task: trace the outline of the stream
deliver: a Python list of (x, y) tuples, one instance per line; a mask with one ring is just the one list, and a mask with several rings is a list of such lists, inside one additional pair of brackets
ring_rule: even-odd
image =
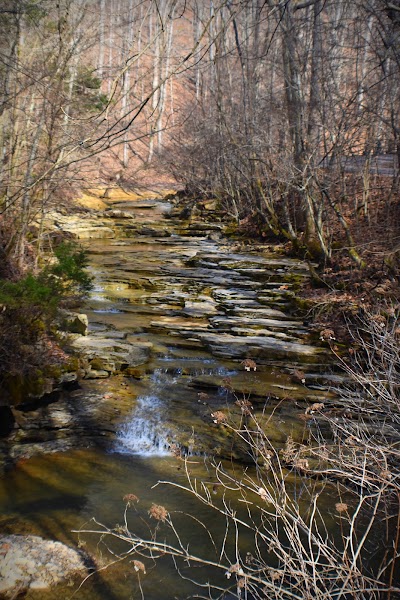
[[(217, 537), (224, 534), (224, 521), (175, 487), (156, 485), (160, 479), (186, 484), (183, 456), (190, 459), (191, 476), (213, 482), (205, 458), (252, 463), (243, 444), (232, 439), (213, 417), (218, 410), (241, 422), (240, 401), (247, 400), (268, 428), (268, 437), (275, 448), (282, 448), (290, 435), (295, 441), (307, 440), (309, 423), (301, 418), (309, 404), (326, 401), (340, 377), (331, 364), (327, 349), (300, 319), (293, 316), (293, 295), (308, 275), (305, 263), (280, 256), (265, 246), (253, 252), (223, 237), (219, 222), (180, 221), (169, 202), (150, 198), (132, 201), (112, 199), (110, 208), (132, 214), (132, 218), (111, 218), (114, 236), (85, 241), (95, 286), (82, 310), (89, 316), (89, 336), (76, 336), (74, 347), (88, 359), (87, 377), (43, 406), (27, 406), (25, 414), (40, 420), (42, 428), (29, 425), (16, 432), (12, 452), (15, 464), (0, 481), (1, 531), (7, 533), (35, 534), (89, 550), (96, 554), (100, 565), (115, 563), (88, 579), (80, 588), (68, 582), (48, 592), (29, 590), (25, 597), (30, 599), (125, 600), (144, 597), (150, 600), (195, 597), (191, 581), (181, 581), (169, 559), (147, 563), (147, 574), (139, 579), (129, 562), (117, 562), (95, 535), (78, 536), (73, 530), (89, 527), (92, 516), (111, 527), (123, 520), (125, 494), (135, 494), (140, 500), (129, 524), (140, 529), (152, 503), (166, 505), (191, 548), (208, 556), (208, 540), (183, 513), (191, 513), (204, 520)], [(321, 500), (329, 523), (332, 498)]]

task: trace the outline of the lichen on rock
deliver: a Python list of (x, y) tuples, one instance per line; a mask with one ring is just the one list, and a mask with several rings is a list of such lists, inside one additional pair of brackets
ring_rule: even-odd
[(38, 536), (29, 535), (25, 536), (19, 535), (2, 535), (0, 539), (0, 594), (5, 598), (14, 598), (16, 594), (28, 589), (37, 590), (48, 589), (62, 581), (75, 575), (84, 574), (87, 569), (82, 553), (56, 541), (46, 540)]

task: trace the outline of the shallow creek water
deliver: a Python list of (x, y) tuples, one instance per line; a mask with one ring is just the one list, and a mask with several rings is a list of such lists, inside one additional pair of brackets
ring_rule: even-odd
[[(204, 456), (247, 458), (241, 446), (233, 443), (222, 427), (213, 423), (212, 413), (217, 410), (230, 412), (240, 420), (240, 409), (234, 402), (249, 397), (261, 419), (268, 420), (268, 438), (279, 449), (290, 434), (296, 441), (307, 437), (308, 426), (300, 417), (309, 403), (325, 401), (336, 378), (324, 349), (316, 347), (306, 326), (291, 314), (291, 293), (306, 275), (305, 264), (263, 251), (247, 252), (232, 247), (218, 233), (218, 225), (202, 226), (163, 218), (170, 207), (165, 202), (114, 202), (114, 208), (132, 211), (133, 222), (114, 221), (117, 237), (91, 241), (86, 244), (96, 285), (84, 309), (88, 315), (90, 335), (76, 342), (93, 362), (93, 378), (82, 382), (81, 388), (70, 392), (67, 400), (75, 405), (90, 403), (103, 411), (103, 425), (93, 424), (96, 435), (91, 436), (89, 420), (75, 437), (65, 434), (65, 452), (55, 452), (59, 446), (48, 446), (53, 451), (19, 461), (0, 483), (1, 527), (4, 532), (35, 533), (76, 547), (79, 539), (103, 565), (114, 561), (96, 536), (80, 536), (71, 530), (89, 527), (92, 516), (111, 527), (123, 521), (124, 495), (132, 493), (141, 499), (129, 520), (132, 529), (144, 527), (140, 518), (145, 517), (152, 502), (164, 505), (172, 513), (191, 548), (208, 556), (210, 540), (182, 513), (193, 513), (222, 539), (225, 523), (188, 495), (170, 486), (155, 486), (160, 479), (186, 483), (183, 462), (170, 454), (171, 443), (189, 456), (192, 476), (214, 483), (213, 474), (206, 470)], [(89, 579), (81, 586), (60, 586), (48, 593), (29, 591), (26, 598), (70, 598), (94, 600), (141, 598), (138, 577), (129, 561), (117, 562)], [(194, 597), (191, 583), (180, 581), (171, 562), (163, 559), (155, 566), (147, 560), (147, 574), (140, 579), (146, 599)], [(139, 345), (148, 357), (129, 370), (130, 377), (103, 378), (105, 362)], [(321, 500), (329, 526), (332, 499), (327, 497)], [(306, 385), (295, 381), (294, 372), (300, 368), (305, 374)], [(255, 360), (258, 371), (246, 371), (243, 360)], [(110, 428), (103, 427), (106, 413)], [(110, 347), (114, 357), (105, 357)]]

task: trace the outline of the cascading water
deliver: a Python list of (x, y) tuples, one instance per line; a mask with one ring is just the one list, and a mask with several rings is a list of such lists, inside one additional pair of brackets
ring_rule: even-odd
[[(210, 360), (198, 361), (186, 361), (182, 360), (183, 366), (179, 369), (166, 366), (156, 369), (150, 379), (149, 394), (138, 397), (136, 406), (130, 418), (122, 426), (117, 435), (114, 451), (123, 454), (134, 454), (144, 456), (164, 456), (172, 454), (170, 449), (175, 443), (173, 432), (168, 428), (167, 417), (168, 406), (177, 393), (177, 389), (181, 386), (184, 379), (189, 380), (194, 376), (211, 375), (222, 377), (228, 377), (235, 375), (237, 371), (227, 369)], [(169, 360), (166, 356), (161, 362), (168, 364)], [(184, 449), (185, 453), (192, 454), (189, 447)], [(197, 394), (192, 391), (193, 396)]]
[(139, 454), (143, 456), (161, 456), (169, 454), (169, 445), (163, 420), (163, 413), (165, 409), (163, 402), (156, 395), (149, 395), (138, 398), (138, 403), (131, 419), (124, 424), (116, 439), (115, 450), (116, 452), (128, 454)]
[(144, 456), (164, 456), (170, 454), (169, 450), (168, 431), (166, 428), (164, 420), (165, 414), (165, 403), (161, 397), (162, 391), (168, 383), (174, 383), (174, 380), (167, 376), (166, 372), (160, 369), (156, 369), (151, 378), (150, 394), (140, 396), (137, 400), (137, 404), (130, 419), (126, 421), (117, 435), (115, 446), (115, 451), (124, 454), (138, 454)]

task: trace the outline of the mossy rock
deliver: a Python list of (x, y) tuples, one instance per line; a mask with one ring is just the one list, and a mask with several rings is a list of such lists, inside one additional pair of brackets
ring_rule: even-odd
[(224, 236), (230, 237), (237, 236), (239, 232), (238, 224), (236, 222), (232, 222), (224, 227), (223, 232)]
[(312, 309), (314, 304), (313, 301), (297, 296), (292, 296), (291, 301), (295, 308), (303, 312), (310, 311), (308, 310)]
[(145, 369), (141, 369), (136, 367), (128, 367), (122, 371), (125, 376), (131, 377), (135, 379), (141, 379), (145, 377), (146, 373)]
[(71, 356), (65, 364), (64, 364), (62, 368), (63, 372), (70, 372), (79, 371), (82, 367), (80, 358), (76, 356)]
[(107, 370), (105, 366), (105, 362), (100, 358), (96, 357), (97, 358), (92, 359), (89, 364), (90, 364), (90, 369), (96, 371), (98, 371)]
[(8, 400), (11, 405), (16, 406), (33, 398), (39, 398), (53, 390), (54, 384), (54, 378), (46, 377), (43, 372), (39, 370), (25, 377), (20, 374), (13, 375), (11, 374), (4, 378), (2, 386), (4, 398)]
[(61, 322), (61, 328), (65, 331), (70, 333), (74, 333), (86, 336), (88, 332), (88, 318), (86, 314), (72, 313), (64, 316)]

